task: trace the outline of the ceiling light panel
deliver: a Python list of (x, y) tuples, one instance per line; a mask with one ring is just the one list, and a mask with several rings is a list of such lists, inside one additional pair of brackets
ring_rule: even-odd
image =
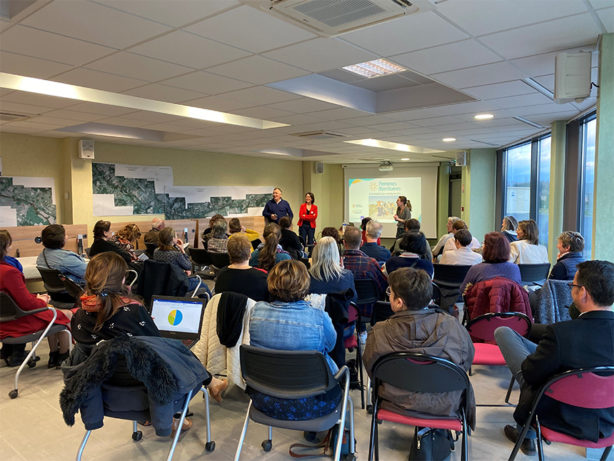
[(380, 140), (369, 138), (365, 139), (353, 140), (343, 142), (369, 147), (373, 147), (398, 151), (407, 152), (429, 154), (442, 152), (441, 150), (437, 150), (425, 148), (419, 146), (403, 144)]
[(379, 77), (403, 72), (408, 69), (384, 59), (374, 60), (343, 67), (344, 70), (369, 78)]

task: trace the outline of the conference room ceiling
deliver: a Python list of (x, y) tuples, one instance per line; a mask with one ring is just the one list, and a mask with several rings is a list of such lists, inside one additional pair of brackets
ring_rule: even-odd
[[(58, 97), (17, 90), (18, 86), (0, 88), (0, 113), (0, 126), (0, 131), (54, 137), (76, 137), (152, 146), (335, 163), (351, 163), (390, 160), (429, 161), (450, 158), (459, 150), (502, 146), (546, 130), (552, 121), (571, 119), (596, 104), (596, 89), (585, 101), (557, 104), (525, 82), (529, 79), (554, 92), (554, 57), (561, 51), (592, 51), (592, 82), (598, 82), (598, 35), (614, 32), (614, 0), (424, 0), (418, 12), (333, 37), (325, 37), (237, 0), (43, 0), (22, 3), (23, 11), (10, 10), (15, 0), (0, 0), (0, 20), (0, 72), (97, 90), (73, 89), (74, 96)], [(400, 74), (369, 79), (352, 74), (341, 67), (382, 58), (408, 69)], [(396, 150), (346, 142), (363, 139), (378, 140), (405, 147)], [(494, 119), (481, 121), (473, 119), (477, 113), (492, 113)], [(144, 98), (146, 110), (135, 110), (135, 97)], [(223, 116), (193, 108), (225, 112)], [(232, 124), (210, 122), (220, 118)], [(112, 127), (120, 127), (114, 137)]]

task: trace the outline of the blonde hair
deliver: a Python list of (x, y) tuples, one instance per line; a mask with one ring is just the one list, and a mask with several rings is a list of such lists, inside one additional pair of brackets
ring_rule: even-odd
[(134, 242), (140, 238), (141, 234), (139, 227), (135, 224), (128, 224), (121, 229), (117, 232), (117, 236), (130, 242)]
[(97, 296), (101, 302), (102, 306), (98, 312), (94, 331), (100, 330), (103, 324), (114, 315), (122, 304), (121, 296), (125, 294), (123, 283), (127, 269), (127, 265), (123, 258), (114, 252), (104, 252), (93, 257), (88, 264), (85, 272), (86, 290), (88, 294)]
[(267, 283), (269, 292), (273, 298), (286, 302), (292, 302), (302, 300), (308, 294), (310, 285), (310, 277), (304, 264), (295, 260), (286, 260), (280, 262), (271, 269), (267, 278)]
[(312, 255), (312, 262), (309, 272), (314, 279), (328, 282), (341, 276), (343, 270), (340, 264), (340, 257), (337, 243), (334, 238), (328, 236), (320, 239), (314, 247)]

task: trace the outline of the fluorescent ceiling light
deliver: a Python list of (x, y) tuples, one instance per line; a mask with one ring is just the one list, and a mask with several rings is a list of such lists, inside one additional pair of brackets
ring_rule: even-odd
[(399, 73), (406, 71), (408, 69), (384, 59), (378, 59), (371, 61), (365, 62), (343, 67), (343, 69), (356, 74), (369, 78), (377, 77)]
[(521, 80), (526, 84), (542, 94), (552, 100), (554, 100), (554, 93), (532, 78), (525, 78)]
[(442, 139), (443, 142), (452, 142), (456, 141), (456, 138), (452, 137), (447, 137)]
[(479, 120), (489, 120), (494, 118), (494, 115), (490, 113), (482, 113), (480, 114), (476, 114), (474, 117), (474, 119)]
[(159, 101), (84, 87), (0, 72), (0, 88), (4, 88), (33, 93), (82, 101), (109, 105), (165, 114), (169, 115), (252, 128), (263, 129), (283, 127), (289, 125), (280, 123), (195, 107)]
[(408, 161), (411, 159), (407, 157), (403, 157), (405, 158), (402, 158), (399, 160), (404, 161)]
[(536, 128), (542, 129), (545, 128), (544, 126), (532, 121), (520, 116), (514, 116), (513, 119), (514, 119), (521, 122)]
[(360, 145), (368, 147), (372, 147), (399, 151), (425, 154), (438, 153), (443, 151), (437, 150), (425, 148), (418, 146), (397, 143), (385, 141), (369, 138), (365, 139), (351, 140), (343, 142)]
[(284, 156), (290, 156), (292, 155), (288, 152), (285, 152), (281, 150), (264, 149), (259, 151), (258, 152), (266, 154)]

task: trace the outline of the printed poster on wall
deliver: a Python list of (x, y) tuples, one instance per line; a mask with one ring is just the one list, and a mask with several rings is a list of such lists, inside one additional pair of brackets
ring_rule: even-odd
[(0, 227), (46, 225), (55, 223), (57, 218), (54, 178), (0, 176)]

